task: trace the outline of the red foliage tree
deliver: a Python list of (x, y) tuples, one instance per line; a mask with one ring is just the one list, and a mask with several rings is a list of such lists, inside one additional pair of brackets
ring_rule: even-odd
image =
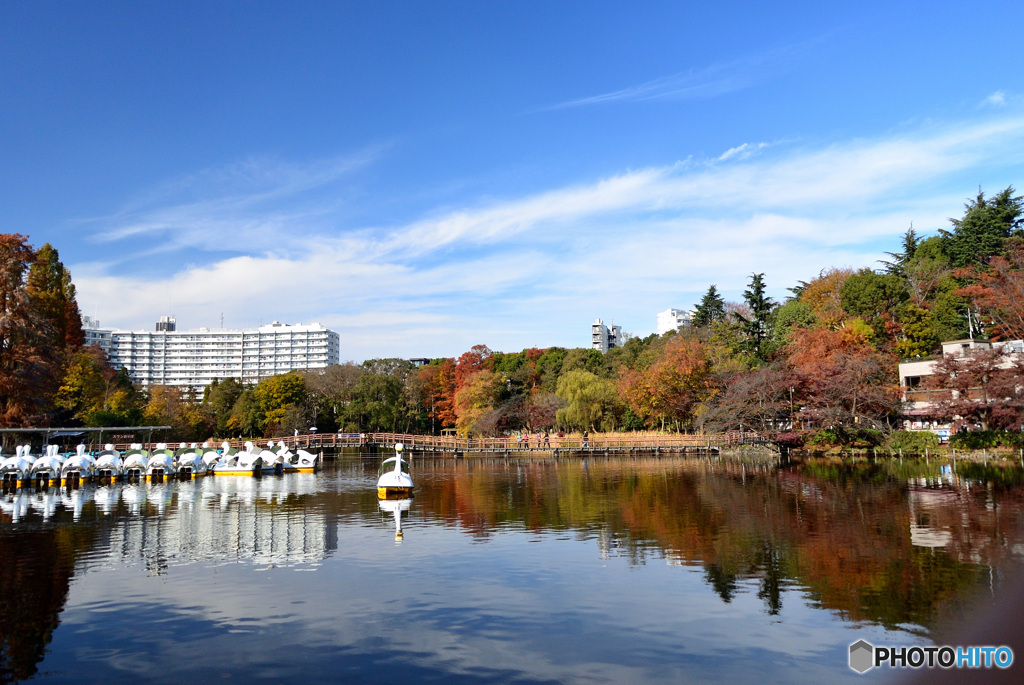
[(948, 396), (932, 404), (931, 414), (936, 418), (952, 421), (956, 427), (976, 425), (982, 430), (997, 427), (1019, 429), (1024, 418), (1024, 361), (1009, 356), (1000, 348), (972, 350), (963, 356), (947, 355), (936, 364), (933, 375), (925, 378), (925, 388), (950, 390)]
[(1016, 240), (1008, 246), (1005, 256), (992, 257), (989, 261), (987, 267), (980, 267), (969, 273), (976, 280), (973, 284), (959, 290), (958, 294), (967, 297), (978, 309), (982, 315), (982, 319), (988, 322), (988, 331), (994, 340), (1024, 338), (1024, 244)]
[(864, 423), (879, 426), (898, 411), (898, 389), (895, 376), (896, 359), (875, 350), (867, 341), (866, 331), (850, 328), (836, 329), (795, 329), (792, 341), (786, 348), (788, 359), (799, 380), (801, 411), (803, 418), (815, 421), (824, 427)]
[(422, 390), (422, 400), (427, 412), (428, 417), (441, 428), (447, 428), (454, 427), (456, 423), (454, 400), (456, 390), (455, 377), (455, 362), (451, 359), (446, 359), (439, 365), (429, 365), (421, 367), (418, 372)]
[(26, 286), (26, 273), (36, 258), (36, 254), (26, 241), (26, 236), (15, 234), (0, 234), (0, 425), (15, 426), (25, 425), (42, 420), (47, 403), (53, 393), (58, 370), (58, 355), (63, 349), (63, 344), (54, 345), (53, 326), (41, 313), (36, 300)]
[(475, 345), (468, 351), (461, 355), (455, 365), (454, 376), (456, 392), (461, 389), (469, 378), (479, 370), (491, 368), (488, 362), (494, 353), (485, 345)]

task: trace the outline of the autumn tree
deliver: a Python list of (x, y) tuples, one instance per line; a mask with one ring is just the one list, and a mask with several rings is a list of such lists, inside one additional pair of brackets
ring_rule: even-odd
[(202, 406), (210, 418), (214, 434), (218, 436), (226, 436), (230, 431), (228, 425), (232, 411), (239, 398), (246, 389), (239, 379), (233, 378), (215, 379), (204, 390)]
[(935, 418), (953, 421), (958, 426), (978, 425), (982, 431), (1000, 425), (1018, 430), (1021, 425), (1024, 388), (1024, 367), (1019, 360), (1013, 359), (1000, 347), (985, 349), (971, 349), (961, 355), (947, 354), (934, 366), (933, 374), (924, 380), (925, 388), (948, 390), (948, 395), (932, 404), (930, 411)]
[(58, 251), (47, 242), (38, 251), (28, 273), (27, 288), (41, 315), (52, 328), (55, 343), (61, 348), (70, 352), (75, 352), (85, 343), (80, 313), (76, 298), (76, 289), (72, 281), (70, 273), (60, 261)]
[(695, 338), (677, 337), (666, 345), (663, 355), (645, 371), (625, 370), (621, 373), (618, 389), (632, 412), (647, 422), (657, 421), (663, 430), (667, 422), (690, 423), (699, 404), (710, 399), (715, 390), (712, 375), (713, 362), (708, 345)]
[(894, 416), (898, 409), (898, 397), (895, 376), (896, 360), (889, 355), (876, 351), (868, 341), (870, 331), (865, 324), (849, 326), (841, 330), (819, 329), (803, 329), (794, 331), (793, 340), (787, 348), (789, 362), (797, 375), (803, 418), (817, 422), (824, 427), (861, 425), (884, 427), (888, 418)]
[(417, 371), (420, 381), (421, 396), (420, 401), (425, 410), (431, 433), (437, 433), (440, 429), (454, 427), (457, 419), (455, 411), (454, 397), (456, 392), (454, 375), (455, 367), (454, 360), (448, 358), (423, 366)]
[(493, 363), (491, 360), (493, 353), (486, 345), (475, 345), (468, 351), (462, 354), (455, 363), (454, 378), (456, 390), (460, 389), (467, 379), (477, 371), (486, 368), (490, 368)]
[(26, 275), (36, 256), (23, 235), (0, 234), (0, 425), (7, 426), (29, 425), (42, 419), (49, 399), (48, 393), (57, 390), (53, 383), (57, 376), (59, 357), (64, 345), (54, 345), (54, 324), (42, 314), (26, 283)]
[(744, 427), (765, 432), (773, 431), (791, 425), (794, 406), (794, 393), (801, 380), (785, 362), (777, 362), (770, 365), (735, 374), (722, 384), (721, 390), (706, 404), (706, 411), (701, 418), (705, 429), (720, 431)]
[(334, 365), (319, 369), (313, 369), (301, 372), (306, 384), (306, 400), (302, 414), (309, 417), (311, 425), (315, 425), (321, 430), (347, 429), (348, 410), (351, 404), (355, 387), (366, 370), (363, 366), (350, 362)]
[(834, 329), (840, 327), (847, 315), (842, 306), (842, 288), (846, 281), (854, 272), (850, 269), (843, 269), (829, 268), (821, 271), (819, 276), (804, 286), (799, 296), (800, 301), (809, 306), (814, 316), (815, 320), (826, 327)]
[(190, 391), (171, 386), (156, 385), (149, 388), (149, 398), (144, 410), (143, 419), (148, 425), (171, 425), (171, 434), (182, 439), (189, 440), (203, 439), (209, 437), (212, 427), (209, 421), (209, 415), (203, 412)]
[(959, 290), (958, 294), (968, 298), (981, 313), (992, 338), (998, 340), (1024, 338), (1024, 241), (1012, 241), (1007, 248), (1005, 256), (996, 256), (990, 259), (987, 267), (977, 267), (971, 272), (973, 283)]
[(58, 412), (57, 419), (62, 423), (96, 426), (137, 425), (142, 421), (142, 412), (145, 402), (144, 396), (133, 384), (126, 370), (113, 368), (103, 351), (95, 346), (81, 348), (67, 359), (62, 381), (53, 398), (54, 409)]
[(497, 425), (497, 417), (493, 415), (501, 397), (503, 382), (500, 375), (487, 369), (480, 369), (465, 380), (455, 396), (455, 405), (457, 416), (456, 426), (459, 434), (465, 436), (473, 434), (492, 434)]

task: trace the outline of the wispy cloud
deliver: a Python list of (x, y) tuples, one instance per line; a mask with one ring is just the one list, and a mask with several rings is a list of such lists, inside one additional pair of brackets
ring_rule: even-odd
[(380, 156), (380, 149), (372, 149), (353, 155), (301, 164), (254, 158), (220, 168), (205, 170), (164, 184), (133, 200), (112, 215), (89, 220), (86, 225), (97, 226), (92, 238), (99, 243), (112, 243), (128, 239), (145, 240), (148, 247), (132, 253), (133, 258), (187, 248), (215, 251), (245, 252), (266, 250), (279, 251), (285, 246), (302, 248), (306, 240), (314, 240), (324, 229), (328, 218), (336, 216), (347, 195), (345, 182)]
[(752, 155), (767, 147), (769, 144), (765, 142), (753, 143), (746, 143), (733, 147), (727, 150), (718, 157), (716, 161), (721, 162), (733, 159), (747, 159)]
[(598, 105), (616, 102), (632, 102), (656, 100), (689, 100), (713, 98), (749, 87), (772, 75), (806, 52), (821, 41), (817, 39), (777, 49), (740, 59), (715, 63), (704, 67), (691, 69), (652, 79), (639, 84), (538, 108), (537, 112)]
[(1007, 96), (1005, 92), (1001, 90), (997, 90), (991, 94), (982, 101), (982, 105), (993, 107), (1004, 107), (1007, 103)]
[[(871, 266), (884, 250), (892, 249), (911, 220), (926, 231), (942, 226), (974, 187), (982, 170), (987, 177), (1024, 170), (1024, 115), (1018, 114), (812, 148), (742, 143), (707, 161), (628, 171), (602, 179), (427, 215), (399, 225), (370, 226), (347, 221), (345, 212), (325, 201), (357, 167), (320, 172), (295, 166), (293, 182), (279, 182), (281, 173), (223, 173), (232, 192), (205, 196), (196, 189), (193, 200), (162, 207), (153, 199), (97, 228), (105, 240), (189, 243), (194, 252), (234, 250), (237, 255), (165, 271), (158, 276), (121, 273), (109, 265), (71, 265), (85, 308), (92, 302), (117, 303), (99, 316), (104, 323), (129, 327), (147, 325), (172, 292), (182, 326), (215, 325), (223, 311), (230, 326), (255, 325), (261, 320), (319, 320), (342, 330), (346, 354), (354, 358), (453, 354), (481, 341), (500, 349), (553, 344), (585, 344), (586, 326), (595, 315), (613, 319), (640, 334), (653, 329), (654, 313), (670, 306), (691, 306), (712, 281), (727, 293), (742, 291), (750, 272), (765, 272), (776, 293), (828, 266)], [(314, 230), (295, 236), (294, 218)], [(252, 244), (238, 235), (261, 234)]]

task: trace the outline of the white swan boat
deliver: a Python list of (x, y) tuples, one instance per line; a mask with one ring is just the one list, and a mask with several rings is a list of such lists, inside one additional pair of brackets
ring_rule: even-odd
[(244, 451), (238, 452), (229, 449), (228, 454), (222, 455), (213, 470), (214, 475), (239, 475), (248, 476), (261, 475), (263, 462), (261, 456), (262, 450), (256, 447), (251, 441), (246, 441)]
[(198, 447), (193, 443), (190, 447), (182, 443), (181, 447), (175, 452), (174, 459), (174, 465), (177, 477), (182, 480), (190, 480), (207, 475), (208, 471), (207, 465), (203, 458), (203, 455), (205, 447)]
[(299, 449), (294, 453), (283, 441), (279, 441), (275, 447), (272, 442), (269, 445), (272, 451), (277, 455), (282, 468), (282, 473), (314, 473), (318, 468), (318, 456), (305, 450)]
[(106, 444), (103, 449), (97, 456), (95, 462), (95, 475), (96, 479), (102, 482), (115, 482), (121, 479), (124, 473), (124, 463), (119, 452), (115, 450), (113, 444)]
[(377, 494), (380, 499), (407, 498), (412, 497), (413, 481), (409, 471), (409, 465), (402, 457), (404, 447), (403, 443), (397, 443), (395, 447), (396, 455), (383, 461), (379, 471), (377, 486)]
[(77, 448), (76, 454), (67, 459), (63, 464), (61, 470), (61, 486), (76, 486), (90, 482), (95, 475), (95, 462), (91, 456), (85, 453), (85, 445), (79, 444)]
[(260, 452), (262, 463), (262, 471), (263, 475), (282, 475), (284, 467), (284, 457), (278, 452), (273, 450), (275, 443), (271, 440), (268, 444), (268, 449), (254, 448)]
[(30, 482), (33, 462), (29, 457), (29, 446), (19, 445), (16, 449), (16, 454), (3, 460), (0, 464), (0, 480), (4, 489), (9, 490), (28, 486)]
[(168, 448), (166, 443), (158, 443), (149, 458), (146, 469), (146, 480), (160, 482), (173, 478), (176, 474), (174, 463), (174, 452)]
[(230, 447), (230, 443), (226, 441), (222, 443), (220, 452), (214, 448), (205, 447), (209, 444), (204, 442), (202, 458), (207, 467), (207, 471), (212, 474), (217, 463), (225, 456), (235, 455), (237, 451)]
[(149, 457), (149, 451), (142, 449), (141, 443), (133, 443), (125, 454), (123, 464), (123, 475), (125, 479), (136, 481), (143, 481), (146, 479)]
[(59, 446), (49, 444), (46, 448), (46, 454), (36, 459), (33, 463), (31, 473), (31, 482), (38, 488), (45, 488), (60, 485), (61, 473), (63, 462), (59, 454)]

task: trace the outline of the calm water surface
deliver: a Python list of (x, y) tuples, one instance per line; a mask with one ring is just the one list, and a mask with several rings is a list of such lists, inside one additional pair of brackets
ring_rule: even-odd
[(803, 464), (781, 468), (694, 459), (595, 459), (566, 461), (413, 459), (417, 496), (399, 516), (404, 539), (397, 543), (395, 513), (381, 510), (375, 495), (376, 460), (350, 457), (319, 473), (257, 479), (212, 477), (191, 483), (91, 486), (76, 490), (6, 493), (0, 502), (0, 680), (150, 682), (263, 681), (597, 683), (745, 681), (778, 682), (876, 682), (878, 670), (859, 677), (847, 667), (848, 644), (863, 638), (874, 644), (930, 644), (970, 608), (1002, 601), (1024, 556), (1024, 489), (1019, 471), (919, 464)]

